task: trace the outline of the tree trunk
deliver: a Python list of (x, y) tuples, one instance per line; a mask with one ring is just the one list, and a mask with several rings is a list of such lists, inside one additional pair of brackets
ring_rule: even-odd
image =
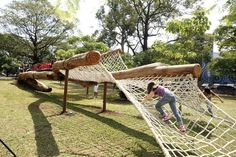
[(148, 31), (149, 27), (148, 20), (146, 20), (145, 25), (145, 26), (143, 34), (143, 48), (142, 46), (143, 50), (144, 51), (148, 50)]

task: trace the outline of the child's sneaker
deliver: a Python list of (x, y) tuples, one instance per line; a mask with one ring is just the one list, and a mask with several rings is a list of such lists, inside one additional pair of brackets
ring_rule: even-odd
[(165, 114), (162, 119), (165, 123), (166, 122), (170, 120), (171, 118), (172, 117), (168, 114)]
[(180, 125), (179, 127), (179, 131), (184, 132), (186, 132), (186, 129), (184, 125)]

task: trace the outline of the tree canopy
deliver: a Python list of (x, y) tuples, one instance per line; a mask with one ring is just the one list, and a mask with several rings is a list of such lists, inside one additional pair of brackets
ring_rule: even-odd
[(96, 50), (102, 53), (105, 52), (107, 52), (109, 49), (107, 45), (101, 42), (97, 41), (96, 37), (94, 36), (84, 36), (80, 37), (74, 36), (72, 36), (62, 41), (57, 47), (56, 53), (56, 57), (59, 59), (65, 59), (70, 57), (76, 54), (78, 54), (93, 50)]
[(222, 76), (223, 75), (227, 75), (236, 78), (236, 17), (236, 1), (234, 0), (228, 0), (227, 3), (226, 8), (230, 9), (229, 10), (228, 14), (223, 18), (223, 22), (215, 31), (215, 42), (216, 40), (218, 47), (219, 45), (220, 56), (219, 58), (213, 59), (209, 67), (210, 67), (214, 74)]
[(43, 58), (48, 55), (50, 51), (56, 43), (64, 38), (66, 34), (73, 26), (68, 23), (62, 22), (59, 17), (55, 14), (55, 10), (47, 0), (25, 0), (21, 1), (14, 1), (7, 6), (6, 8), (1, 10), (2, 14), (3, 14), (0, 18), (0, 22), (5, 30), (16, 35), (20, 37), (23, 44), (29, 51), (27, 55), (31, 60), (33, 64), (35, 63), (42, 62)]
[[(183, 10), (192, 6), (197, 0), (167, 0), (163, 1), (157, 0), (108, 0), (107, 5), (108, 9), (103, 7), (99, 10), (97, 14), (97, 18), (101, 21), (102, 29), (101, 34), (102, 38), (106, 41), (113, 39), (112, 42), (108, 42), (111, 44), (117, 43), (120, 44), (122, 49), (123, 49), (125, 45), (135, 53), (140, 46), (143, 52), (148, 49), (148, 41), (149, 37), (156, 36), (160, 35), (160, 30), (163, 30), (167, 21), (171, 18), (177, 15), (180, 15)], [(107, 9), (109, 13), (105, 13)]]
[(159, 40), (155, 41), (150, 50), (149, 50), (144, 53), (139, 53), (135, 59), (137, 64), (140, 65), (146, 64), (154, 62), (160, 62), (168, 64), (176, 64), (197, 63), (202, 64), (203, 61), (207, 63), (210, 59), (210, 53), (212, 50), (213, 40), (213, 36), (205, 33), (209, 28), (210, 24), (203, 9), (199, 8), (193, 14), (191, 18), (186, 18), (178, 20), (172, 20), (167, 23), (166, 28), (166, 32), (172, 33), (173, 38), (174, 39), (166, 42)]

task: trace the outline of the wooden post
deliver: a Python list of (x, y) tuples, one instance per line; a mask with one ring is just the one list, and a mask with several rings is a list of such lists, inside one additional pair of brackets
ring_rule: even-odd
[(101, 112), (107, 111), (106, 110), (106, 102), (107, 88), (107, 82), (104, 82), (103, 96), (103, 107)]
[(86, 89), (86, 96), (88, 99), (89, 93), (89, 86), (87, 86)]
[(63, 105), (63, 109), (61, 113), (62, 114), (66, 112), (67, 100), (67, 96), (68, 86), (68, 82), (69, 70), (67, 69), (65, 70), (65, 74), (64, 89), (64, 96)]

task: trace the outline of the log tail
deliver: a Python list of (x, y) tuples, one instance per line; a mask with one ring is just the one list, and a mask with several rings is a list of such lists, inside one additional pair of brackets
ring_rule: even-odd
[(19, 80), (17, 81), (21, 84), (25, 84), (31, 88), (38, 91), (45, 92), (51, 92), (52, 90), (53, 89), (47, 86), (43, 83), (39, 81), (34, 79), (29, 78), (24, 80)]
[(19, 74), (18, 76), (18, 80), (25, 80), (29, 78), (34, 79), (38, 79), (53, 80), (64, 80), (64, 75), (60, 73), (56, 73), (48, 71), (34, 72), (36, 71), (27, 71), (29, 72), (24, 72)]

